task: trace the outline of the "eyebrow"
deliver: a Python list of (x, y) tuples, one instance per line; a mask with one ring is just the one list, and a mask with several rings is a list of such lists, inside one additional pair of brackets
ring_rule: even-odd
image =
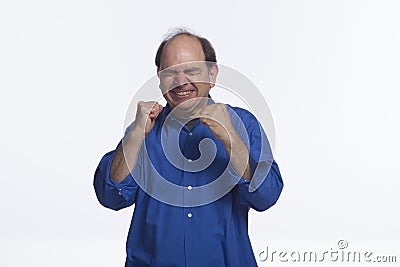
[(176, 74), (178, 73), (178, 71), (170, 69), (165, 69), (159, 72), (163, 75)]
[[(179, 72), (178, 70), (170, 69), (165, 69), (159, 72), (163, 75), (168, 75), (180, 73)], [(187, 73), (188, 72), (201, 71), (201, 68), (199, 67), (190, 67), (186, 69), (183, 69), (183, 72)]]
[(189, 67), (189, 68), (184, 70), (184, 72), (201, 71), (200, 70), (202, 69), (199, 67)]

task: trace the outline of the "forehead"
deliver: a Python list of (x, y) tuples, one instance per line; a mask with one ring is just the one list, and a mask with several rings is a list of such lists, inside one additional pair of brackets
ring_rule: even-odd
[(205, 61), (205, 56), (201, 44), (197, 38), (192, 36), (184, 35), (179, 35), (168, 41), (164, 46), (161, 58), (161, 69), (167, 68), (172, 66), (177, 65), (184, 63), (198, 61)]
[(204, 61), (193, 61), (195, 62), (190, 62), (182, 63), (177, 65), (173, 65), (168, 67), (166, 67), (159, 71), (159, 74), (169, 74), (183, 72), (205, 72), (203, 71), (207, 70), (207, 63)]

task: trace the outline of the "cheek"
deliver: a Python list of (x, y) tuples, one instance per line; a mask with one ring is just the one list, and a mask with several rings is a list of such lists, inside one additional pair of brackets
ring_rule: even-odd
[(211, 84), (202, 82), (200, 83), (195, 83), (196, 88), (197, 87), (199, 94), (207, 95), (210, 89), (210, 85)]
[(170, 86), (167, 82), (160, 82), (159, 86), (163, 94), (167, 93), (168, 91), (171, 87)]

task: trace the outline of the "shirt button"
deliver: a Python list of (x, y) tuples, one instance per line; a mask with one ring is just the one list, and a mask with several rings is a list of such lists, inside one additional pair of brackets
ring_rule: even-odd
[(188, 213), (187, 216), (190, 218), (193, 216), (192, 213)]
[(118, 194), (121, 195), (122, 195), (122, 189), (119, 189), (119, 190)]
[(192, 162), (192, 159), (188, 159), (188, 162)]
[(189, 136), (192, 136), (192, 132), (189, 132)]
[(188, 190), (192, 190), (192, 186), (189, 185), (187, 188)]

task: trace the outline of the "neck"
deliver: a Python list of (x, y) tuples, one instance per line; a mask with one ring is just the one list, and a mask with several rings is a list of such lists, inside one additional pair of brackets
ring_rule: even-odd
[(171, 110), (171, 115), (178, 119), (182, 121), (187, 121), (192, 120), (198, 118), (198, 115), (201, 109), (205, 107), (208, 103), (208, 98), (200, 98), (192, 105), (182, 104), (175, 107)]

